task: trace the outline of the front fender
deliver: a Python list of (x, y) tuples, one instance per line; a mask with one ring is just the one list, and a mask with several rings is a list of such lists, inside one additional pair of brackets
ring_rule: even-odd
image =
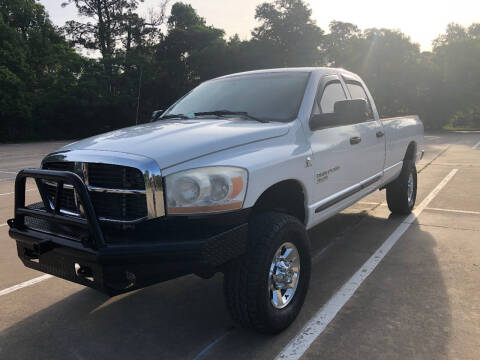
[(284, 136), (264, 140), (215, 153), (192, 160), (161, 171), (165, 175), (188, 169), (209, 166), (237, 166), (247, 169), (249, 174), (248, 185), (243, 208), (252, 207), (264, 192), (273, 185), (285, 180), (295, 180), (302, 185), (307, 206), (313, 183), (313, 167), (307, 167), (306, 157), (312, 156), (310, 146), (306, 141), (300, 122), (296, 121), (291, 124), (291, 130)]

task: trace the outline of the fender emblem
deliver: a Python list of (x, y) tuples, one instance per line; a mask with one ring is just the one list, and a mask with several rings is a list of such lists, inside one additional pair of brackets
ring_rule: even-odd
[(307, 168), (312, 166), (312, 161), (310, 156), (309, 155), (306, 159), (306, 166)]
[(336, 166), (332, 168), (325, 171), (320, 171), (315, 173), (315, 177), (316, 183), (320, 183), (326, 181), (330, 175), (334, 173), (340, 169), (340, 166)]

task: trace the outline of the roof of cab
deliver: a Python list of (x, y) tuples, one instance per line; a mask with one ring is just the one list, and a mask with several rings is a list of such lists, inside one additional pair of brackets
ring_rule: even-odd
[(325, 75), (330, 74), (334, 74), (338, 72), (354, 75), (356, 75), (342, 68), (318, 67), (292, 67), (288, 68), (277, 68), (257, 70), (236, 73), (225, 75), (211, 80), (233, 77), (238, 76), (258, 74), (264, 73), (281, 72), (321, 72), (325, 74)]

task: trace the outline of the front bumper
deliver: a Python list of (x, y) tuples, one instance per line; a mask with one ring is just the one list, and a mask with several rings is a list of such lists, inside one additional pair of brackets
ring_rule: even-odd
[[(96, 217), (85, 186), (78, 176), (69, 172), (33, 169), (21, 171), (17, 176), (15, 187), (15, 218), (8, 221), (10, 228), (9, 234), (17, 243), (18, 256), (25, 266), (114, 295), (136, 289), (191, 273), (205, 273), (214, 272), (223, 264), (245, 253), (247, 244), (247, 223), (233, 224), (215, 231), (190, 231), (185, 236), (185, 231), (176, 239), (171, 237), (165, 242), (160, 236), (158, 241), (136, 243), (135, 232), (129, 231), (130, 241), (126, 243), (109, 244)], [(43, 178), (73, 185), (85, 210), (85, 218), (81, 219), (62, 214), (58, 211), (49, 212), (25, 207), (25, 180), (28, 176), (38, 180)], [(68, 236), (31, 225), (35, 223), (32, 219), (63, 227), (74, 226), (83, 231), (77, 242)], [(148, 229), (152, 236), (159, 236), (155, 232), (156, 227), (153, 223)]]

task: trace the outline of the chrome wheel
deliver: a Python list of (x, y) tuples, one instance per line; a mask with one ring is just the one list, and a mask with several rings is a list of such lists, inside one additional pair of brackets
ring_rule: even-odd
[(408, 178), (407, 189), (407, 196), (408, 204), (411, 205), (413, 199), (414, 189), (414, 182), (413, 175), (414, 174), (410, 173)]
[(294, 296), (298, 285), (300, 273), (300, 259), (298, 251), (295, 245), (289, 242), (284, 242), (277, 250), (274, 256), (270, 267), (269, 276), (269, 282), (268, 286), (271, 303), (275, 308), (280, 309), (284, 308), (290, 303)]

